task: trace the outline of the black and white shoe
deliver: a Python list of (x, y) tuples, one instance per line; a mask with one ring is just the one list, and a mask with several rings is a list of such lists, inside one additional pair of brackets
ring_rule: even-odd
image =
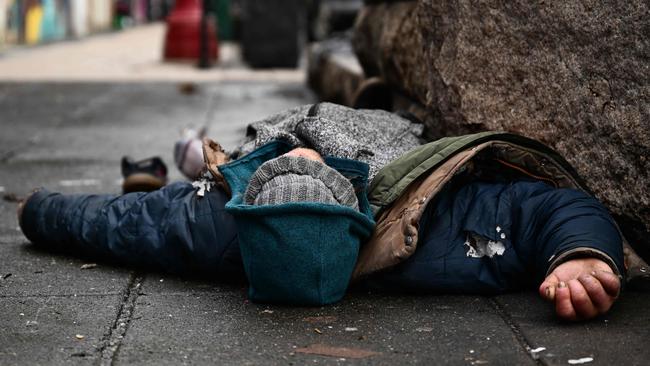
[(138, 192), (148, 192), (156, 190), (164, 186), (167, 182), (167, 168), (163, 161), (158, 157), (153, 157), (139, 161), (133, 161), (129, 156), (124, 156), (121, 161), (121, 171), (124, 179), (123, 184), (123, 193)]

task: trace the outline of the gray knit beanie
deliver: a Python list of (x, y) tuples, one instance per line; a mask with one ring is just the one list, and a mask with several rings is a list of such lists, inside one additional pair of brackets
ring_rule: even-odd
[(250, 180), (244, 196), (245, 203), (251, 205), (261, 205), (278, 204), (292, 202), (315, 202), (344, 205), (358, 210), (358, 201), (351, 182), (337, 171), (323, 163), (313, 160), (300, 157), (283, 155), (277, 158), (267, 161), (258, 168)]

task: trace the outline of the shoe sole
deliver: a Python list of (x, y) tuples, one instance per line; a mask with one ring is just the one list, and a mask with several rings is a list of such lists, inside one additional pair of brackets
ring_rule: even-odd
[(166, 181), (162, 179), (156, 177), (149, 174), (141, 173), (136, 173), (128, 176), (124, 181), (122, 186), (123, 190), (123, 193), (140, 192), (150, 192), (159, 189), (165, 185)]

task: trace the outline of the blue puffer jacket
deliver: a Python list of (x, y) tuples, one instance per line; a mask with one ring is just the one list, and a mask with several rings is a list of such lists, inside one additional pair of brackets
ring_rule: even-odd
[(449, 186), (432, 201), (425, 210), (420, 220), (418, 248), (411, 257), (387, 272), (381, 273), (371, 280), (375, 287), (421, 292), (470, 293), (491, 294), (537, 286), (546, 275), (552, 260), (555, 256), (576, 249), (584, 255), (585, 249), (602, 253), (613, 259), (618, 269), (623, 272), (621, 237), (612, 219), (605, 208), (594, 198), (581, 191), (570, 189), (556, 189), (544, 183), (528, 181), (518, 181), (509, 183), (476, 182), (458, 187)]
[(552, 270), (566, 261), (578, 257), (593, 257), (604, 260), (616, 274), (624, 275), (622, 238), (616, 224), (603, 206), (587, 192), (579, 177), (567, 162), (554, 151), (536, 141), (512, 134), (493, 132), (485, 132), (477, 134), (444, 138), (418, 147), (382, 168), (372, 182), (369, 195), (377, 223), (373, 236), (361, 249), (353, 277), (357, 280), (370, 277), (371, 282), (383, 288), (432, 292), (497, 293), (538, 284)]

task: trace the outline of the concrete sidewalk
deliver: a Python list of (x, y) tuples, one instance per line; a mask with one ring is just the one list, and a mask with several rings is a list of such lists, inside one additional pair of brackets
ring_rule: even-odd
[(159, 60), (163, 29), (160, 24), (61, 44), (12, 51), (0, 57), (0, 227), (0, 361), (0, 365), (73, 364), (171, 364), (226, 364), (231, 365), (341, 364), (568, 365), (571, 360), (592, 359), (588, 365), (647, 365), (650, 355), (649, 293), (625, 293), (607, 316), (586, 323), (568, 324), (557, 321), (552, 308), (532, 291), (493, 297), (471, 296), (404, 296), (358, 292), (349, 293), (340, 303), (327, 307), (300, 308), (254, 304), (246, 300), (246, 287), (113, 266), (36, 249), (20, 232), (15, 215), (16, 199), (38, 186), (68, 193), (120, 191), (119, 159), (126, 154), (138, 159), (158, 154), (168, 163), (172, 180), (182, 179), (172, 164), (172, 145), (182, 127), (208, 125), (209, 135), (231, 150), (244, 135), (246, 123), (296, 105), (314, 102), (314, 98), (304, 85), (304, 70), (253, 71), (240, 64), (234, 44), (224, 48), (221, 67), (203, 72), (187, 65), (163, 65)]
[(0, 54), (0, 80), (9, 81), (55, 81), (66, 82), (83, 81), (106, 82), (127, 81), (139, 82), (146, 81), (182, 81), (205, 82), (241, 80), (273, 81), (282, 82), (303, 82), (306, 73), (300, 69), (280, 69), (260, 71), (254, 71), (242, 65), (239, 48), (236, 43), (220, 43), (220, 60), (213, 69), (200, 70), (190, 63), (166, 63), (161, 60), (166, 26), (162, 23), (154, 23), (118, 32), (94, 35), (83, 39), (30, 47), (17, 47)]

